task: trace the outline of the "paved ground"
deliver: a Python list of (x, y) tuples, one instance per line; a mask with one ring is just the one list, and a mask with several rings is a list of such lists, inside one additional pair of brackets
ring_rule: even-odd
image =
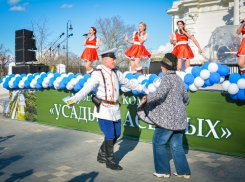
[[(115, 146), (115, 156), (125, 170), (119, 171), (113, 171), (105, 167), (105, 164), (101, 164), (96, 161), (96, 156), (100, 145), (103, 139), (103, 135), (81, 131), (68, 129), (30, 122), (13, 120), (0, 116), (0, 181), (11, 182), (15, 181), (40, 182), (44, 181), (51, 182), (60, 182), (64, 181), (77, 182), (89, 181), (90, 182), (97, 181), (101, 182), (148, 181), (223, 181), (227, 182), (234, 181), (245, 181), (245, 160), (241, 158), (211, 153), (186, 149), (186, 153), (192, 173), (191, 179), (187, 179), (177, 178), (173, 176), (169, 179), (156, 178), (152, 176), (154, 169), (153, 165), (152, 148), (151, 143), (148, 143), (126, 138), (120, 139)], [(168, 152), (171, 166), (171, 173), (175, 172), (172, 157)]]

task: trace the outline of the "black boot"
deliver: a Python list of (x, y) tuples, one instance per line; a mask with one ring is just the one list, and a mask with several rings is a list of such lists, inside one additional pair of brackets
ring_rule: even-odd
[(115, 163), (114, 154), (113, 156), (114, 152), (113, 140), (114, 142), (113, 138), (112, 140), (105, 140), (105, 145), (106, 161), (106, 167), (111, 169), (114, 170), (122, 170), (122, 167)]
[(105, 153), (105, 142), (103, 142), (99, 150), (97, 157), (97, 161), (101, 163), (102, 163), (106, 162)]

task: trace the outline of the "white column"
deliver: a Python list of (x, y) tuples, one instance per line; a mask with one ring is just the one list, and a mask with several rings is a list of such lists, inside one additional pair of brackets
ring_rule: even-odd
[(239, 0), (234, 0), (234, 20), (233, 24), (235, 25), (239, 25), (239, 16), (240, 12), (239, 11)]

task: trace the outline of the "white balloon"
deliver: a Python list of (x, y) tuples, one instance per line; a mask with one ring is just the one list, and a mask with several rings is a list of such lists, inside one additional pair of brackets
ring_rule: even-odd
[(68, 82), (67, 86), (65, 87), (69, 90), (72, 90), (74, 86), (73, 86), (71, 82)]
[(61, 74), (60, 78), (61, 76), (62, 80), (65, 76), (66, 77), (68, 76), (65, 74)]
[(27, 77), (30, 75), (31, 75), (33, 74), (29, 73), (28, 72)]
[(24, 81), (21, 80), (18, 85), (19, 88), (24, 88)]
[(27, 77), (23, 77), (22, 80), (22, 81), (26, 81), (27, 79)]
[(243, 78), (242, 78), (238, 80), (237, 85), (239, 89), (245, 89), (245, 79)]
[(210, 72), (207, 70), (205, 69), (200, 72), (200, 77), (204, 80), (208, 79), (210, 75)]
[[(50, 81), (48, 77), (45, 77), (43, 81), (43, 84), (44, 82), (47, 86), (49, 82)], [(45, 87), (44, 86), (44, 88), (45, 88)]]
[(230, 84), (231, 84), (229, 80), (227, 80), (222, 83), (222, 88), (226, 91), (228, 91), (228, 88)]
[(18, 76), (20, 76), (20, 74), (16, 74), (15, 77), (16, 78)]
[(30, 82), (34, 84), (32, 85), (36, 85), (37, 81), (38, 80), (34, 79)]
[(53, 73), (52, 73), (50, 73), (46, 76), (50, 79), (55, 76), (54, 75)]
[(131, 72), (127, 71), (123, 73), (123, 77), (124, 77), (129, 73)]
[(10, 81), (14, 82), (15, 81), (15, 77), (12, 77)]
[(149, 78), (151, 75), (152, 74), (147, 74), (146, 77), (146, 79), (150, 79)]
[(2, 82), (6, 82), (5, 81), (7, 77), (3, 78)]
[(78, 82), (76, 78), (72, 78), (69, 83), (73, 84), (71, 85), (74, 86), (78, 83), (76, 82)]
[(34, 86), (33, 82), (31, 82), (30, 85), (31, 88), (35, 88), (35, 84)]
[(225, 79), (226, 78), (221, 76), (220, 79), (220, 83), (223, 83)]
[(59, 83), (63, 80), (62, 79), (61, 77), (57, 77), (55, 81), (58, 83)]
[(57, 90), (61, 88), (59, 86), (55, 86), (53, 87)]
[(160, 86), (161, 81), (161, 77), (159, 77), (155, 79), (153, 83), (156, 89), (157, 88)]
[(121, 87), (121, 89), (123, 92), (127, 92), (132, 91), (130, 89), (123, 87)]
[(0, 87), (3, 87), (3, 83), (4, 83), (3, 81), (0, 85), (2, 86)]
[(154, 83), (153, 85), (152, 83), (148, 85), (148, 89), (150, 93), (153, 93), (157, 90), (155, 86), (154, 87)]
[(140, 85), (142, 81), (146, 79), (144, 75), (140, 75), (138, 78), (138, 82)]
[(41, 72), (40, 76), (41, 75), (46, 73), (45, 72)]
[(188, 73), (192, 74), (192, 71), (193, 67), (189, 67), (187, 68), (186, 68), (185, 72)]
[(42, 87), (44, 88), (48, 88), (48, 84), (44, 82), (42, 82)]
[(232, 83), (231, 83), (228, 88), (228, 92), (233, 95), (233, 94), (237, 94), (237, 93), (239, 90), (238, 86), (236, 85), (238, 84)]
[(198, 90), (198, 89), (195, 85), (194, 83), (190, 85), (189, 88), (190, 90), (194, 92)]
[(208, 66), (208, 72), (209, 70), (212, 74), (212, 72), (217, 72), (218, 70), (218, 65), (215, 63), (210, 63)]
[(76, 78), (77, 82), (78, 81), (84, 77), (82, 75), (78, 75)]
[[(10, 88), (14, 88), (12, 80), (11, 82), (10, 80), (8, 84)], [(3, 81), (3, 83), (4, 83), (4, 82)]]
[(68, 76), (71, 74), (72, 74), (74, 73), (70, 72), (69, 71)]
[(132, 81), (130, 82), (136, 83), (134, 84), (138, 84), (138, 80), (134, 78), (130, 80)]
[(177, 71), (176, 73), (184, 82), (184, 78), (186, 74), (186, 73), (182, 71)]
[(36, 75), (35, 78), (36, 81), (39, 77), (40, 79), (40, 75)]
[(53, 85), (55, 85), (53, 86), (59, 88), (59, 82), (56, 81), (58, 80), (54, 81)]
[(203, 86), (204, 84), (204, 80), (200, 77), (196, 77), (194, 80), (194, 85), (198, 88)]

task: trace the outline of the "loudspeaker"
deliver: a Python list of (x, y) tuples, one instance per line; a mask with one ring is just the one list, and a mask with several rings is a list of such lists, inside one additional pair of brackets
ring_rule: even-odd
[(150, 65), (149, 74), (157, 74), (157, 75), (162, 72), (161, 67), (161, 63), (159, 62), (150, 62)]
[(22, 37), (19, 37), (15, 38), (15, 50), (24, 49), (30, 49), (37, 50), (36, 45), (36, 43), (35, 39)]
[(32, 38), (33, 36), (33, 31), (28, 30), (24, 29), (20, 29), (22, 30), (16, 30), (15, 33), (15, 37), (21, 37)]
[(23, 50), (23, 49), (21, 50), (16, 50), (15, 53), (15, 58), (16, 56), (15, 61), (16, 63), (20, 63), (24, 62), (24, 63), (26, 62), (37, 61), (36, 58), (36, 53), (33, 51), (27, 50)]
[(49, 70), (49, 66), (43, 65), (34, 65), (30, 64), (32, 65), (21, 65), (13, 66), (12, 69), (12, 73), (15, 74), (25, 74), (23, 73), (27, 74), (30, 73), (32, 74), (37, 72), (41, 73), (39, 72), (46, 72), (46, 74)]

